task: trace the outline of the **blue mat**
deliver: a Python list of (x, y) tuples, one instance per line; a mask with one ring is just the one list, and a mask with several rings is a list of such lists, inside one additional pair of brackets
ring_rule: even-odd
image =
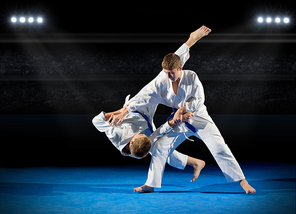
[(220, 170), (216, 165), (206, 165), (197, 181), (193, 183), (189, 182), (192, 176), (192, 169), (189, 167), (182, 171), (167, 166), (163, 180), (163, 186), (154, 193), (134, 193), (133, 188), (144, 184), (147, 174), (148, 166), (138, 165), (128, 166), (82, 167), (55, 167), (21, 168), (16, 169), (8, 168), (0, 168), (0, 213), (120, 213), (241, 213), (269, 213), (295, 213), (295, 164), (289, 163), (246, 162), (240, 164), (250, 184), (256, 188), (257, 193), (250, 195), (246, 195), (238, 183), (227, 183)]

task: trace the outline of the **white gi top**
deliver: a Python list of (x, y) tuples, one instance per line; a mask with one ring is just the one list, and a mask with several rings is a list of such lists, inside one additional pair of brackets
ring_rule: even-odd
[[(178, 109), (186, 105), (186, 111), (190, 112), (194, 111), (196, 116), (199, 116), (206, 119), (209, 117), (204, 104), (205, 97), (203, 87), (197, 75), (194, 71), (186, 70), (182, 70), (182, 74), (179, 85), (177, 95), (174, 93), (171, 80), (166, 76), (165, 72), (161, 71), (157, 77), (156, 77), (149, 83), (134, 97), (128, 101), (129, 106), (127, 108), (129, 112), (138, 110), (142, 108), (146, 108), (152, 105), (162, 104), (170, 107)], [(185, 42), (175, 53), (180, 56), (182, 65), (182, 67), (189, 58), (189, 49)]]
[[(153, 118), (157, 107), (159, 103), (160, 98), (157, 91), (152, 85), (159, 84), (163, 79), (167, 81), (171, 86), (170, 80), (166, 76), (164, 72), (162, 72), (146, 86), (133, 98), (129, 101), (129, 94), (126, 98), (124, 106), (129, 105), (127, 108), (129, 112), (125, 117), (121, 124), (117, 126), (112, 127), (106, 120), (103, 112), (102, 112), (94, 118), (92, 122), (97, 129), (102, 132), (105, 132), (107, 136), (115, 147), (124, 155), (133, 157), (133, 156), (122, 151), (124, 147), (128, 144), (134, 135), (140, 134), (144, 134), (151, 137), (152, 143), (152, 150), (154, 144), (158, 138), (172, 130), (172, 129), (167, 122), (155, 131), (155, 126), (153, 122)], [(174, 53), (181, 57), (182, 67), (189, 58), (189, 50), (188, 45), (184, 44)], [(141, 114), (146, 115), (153, 128), (154, 133), (152, 135), (148, 127), (146, 120), (138, 113), (134, 113), (132, 112), (138, 110)], [(153, 97), (151, 98), (150, 96), (155, 96), (152, 94), (153, 92), (158, 100), (157, 101), (153, 101)], [(178, 95), (181, 94), (180, 86), (179, 85)], [(169, 90), (169, 88), (162, 88), (162, 91)], [(174, 97), (174, 93), (171, 87), (172, 94), (170, 96)], [(147, 95), (142, 96), (145, 92)], [(174, 131), (178, 128), (175, 126)], [(150, 100), (154, 102), (149, 103)], [(183, 78), (183, 72), (182, 73), (182, 80)], [(146, 93), (148, 91), (152, 93)], [(165, 105), (171, 106), (171, 105), (166, 104)], [(157, 78), (160, 76), (162, 78)]]
[[(135, 113), (131, 112), (127, 114), (121, 124), (113, 127), (107, 122), (103, 111), (100, 114), (94, 117), (92, 121), (95, 127), (101, 132), (105, 132), (106, 135), (115, 147), (120, 151), (122, 155), (137, 158), (130, 154), (123, 151), (123, 149), (130, 141), (135, 135), (140, 134), (144, 134), (149, 137), (152, 141), (152, 149), (156, 141), (165, 134), (171, 131), (172, 129), (167, 122), (161, 126), (155, 131), (151, 135), (151, 133), (148, 127), (147, 121), (139, 113)], [(149, 114), (149, 112), (142, 109), (141, 113), (146, 112), (147, 117)], [(154, 112), (150, 112), (150, 116), (153, 113), (154, 116), (155, 110)]]

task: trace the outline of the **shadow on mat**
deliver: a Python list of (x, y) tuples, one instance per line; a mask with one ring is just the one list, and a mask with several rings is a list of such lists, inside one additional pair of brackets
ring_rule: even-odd
[[(2, 182), (4, 183), (0, 183), (0, 193), (3, 193), (17, 195), (23, 195), (46, 196), (62, 196), (66, 195), (70, 193), (80, 192), (87, 193), (96, 193), (100, 194), (105, 193), (115, 193), (134, 194), (133, 189), (142, 185), (136, 184), (53, 184), (31, 183), (6, 183)], [(184, 187), (186, 186), (174, 185), (165, 185), (163, 186), (178, 187)]]
[[(295, 186), (296, 178), (283, 178), (281, 179), (272, 179), (256, 180), (249, 182), (256, 190), (256, 194), (254, 195), (264, 195), (269, 193), (290, 192), (295, 192)], [(234, 183), (226, 183), (209, 185), (198, 188), (185, 191), (157, 191), (157, 193), (196, 193), (217, 194), (245, 194), (244, 190), (241, 187), (238, 182)]]
[[(75, 193), (79, 192), (100, 194), (107, 193), (113, 193), (134, 194), (133, 188), (140, 186), (139, 184), (103, 184), (99, 185), (95, 184), (52, 184), (30, 183), (0, 183), (0, 193), (4, 193), (16, 195), (24, 195), (47, 196), (62, 196), (66, 195), (70, 193)], [(273, 179), (259, 180), (251, 181), (250, 183), (257, 191), (255, 195), (262, 195), (270, 193), (281, 192), (295, 192), (295, 186), (296, 178), (285, 178), (283, 179)], [(182, 191), (175, 190), (169, 191), (157, 191), (154, 193), (194, 193), (217, 194), (245, 194), (244, 192), (238, 183), (225, 183), (221, 184), (216, 184), (204, 186), (200, 188)], [(164, 184), (163, 186), (172, 187), (181, 187), (185, 188), (185, 186)]]

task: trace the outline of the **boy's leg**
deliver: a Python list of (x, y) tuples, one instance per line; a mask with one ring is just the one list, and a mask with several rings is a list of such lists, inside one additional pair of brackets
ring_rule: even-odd
[(204, 167), (205, 166), (205, 162), (202, 160), (198, 159), (188, 156), (187, 166), (188, 165), (189, 165), (193, 167), (193, 176), (190, 182), (194, 182), (199, 176), (201, 171)]
[(188, 161), (188, 155), (183, 154), (179, 152), (176, 150), (174, 150), (171, 155), (169, 155), (166, 162), (171, 166), (175, 168), (183, 170), (186, 166)]
[(148, 177), (146, 183), (144, 184), (151, 187), (160, 188), (161, 188), (161, 184), (166, 162), (168, 158), (174, 151), (177, 146), (185, 140), (186, 140), (186, 137), (182, 134), (171, 131), (159, 139), (158, 139), (153, 148), (151, 160), (148, 172)]
[[(174, 152), (176, 147), (182, 142), (186, 139), (184, 135), (180, 135), (180, 133), (176, 133), (172, 131), (171, 132), (165, 135), (156, 141), (154, 146), (153, 147), (151, 160), (148, 172), (148, 177), (146, 181), (145, 185), (142, 186), (134, 189), (135, 192), (154, 192), (154, 188), (161, 188), (162, 179), (165, 167), (165, 165), (169, 156)], [(177, 168), (183, 168), (184, 162), (181, 164), (177, 159), (176, 155), (180, 155), (180, 152), (179, 154), (175, 152), (171, 160), (171, 164), (177, 166)], [(172, 163), (174, 162), (175, 164)]]
[(205, 123), (202, 127), (199, 127), (202, 119), (194, 116), (190, 123), (198, 129), (196, 136), (202, 140), (206, 145), (215, 159), (217, 163), (222, 171), (227, 181), (230, 182), (241, 181), (241, 185), (246, 192), (246, 193), (251, 192), (255, 192), (255, 190), (246, 182), (245, 177), (239, 165), (231, 151), (225, 142), (221, 134), (213, 121)]
[[(205, 166), (205, 162), (202, 160), (198, 159), (185, 155), (181, 153), (180, 154), (185, 156), (187, 157), (186, 160), (187, 160), (185, 165), (184, 167), (180, 168), (179, 166), (181, 165), (172, 165), (172, 162), (170, 165), (176, 168), (180, 169), (184, 169), (185, 167), (186, 166), (189, 165), (193, 167), (193, 176), (190, 182), (194, 182), (199, 176), (201, 171), (204, 167)], [(136, 188), (134, 188), (134, 191), (137, 192), (154, 192), (154, 187), (151, 187), (147, 185), (143, 185), (143, 186)], [(176, 151), (177, 153), (176, 149), (173, 153)], [(171, 156), (174, 154), (170, 155)]]
[(168, 156), (167, 161), (167, 162), (170, 166), (183, 170), (187, 165), (191, 165), (189, 166), (193, 167), (193, 176), (191, 180), (191, 182), (193, 182), (199, 177), (200, 171), (204, 168), (205, 164), (205, 163), (203, 160), (197, 159), (181, 153), (176, 150), (174, 150), (172, 154)]
[[(175, 168), (179, 164), (174, 164), (178, 158), (175, 156), (186, 156), (182, 154), (175, 151), (175, 148), (183, 142), (187, 138), (185, 137), (189, 137), (194, 134), (192, 132), (184, 133), (178, 133), (172, 131), (161, 138), (156, 142), (153, 148), (151, 161), (148, 173), (148, 177), (146, 183), (142, 186), (134, 189), (134, 191), (154, 192), (154, 187), (161, 188), (161, 184), (166, 161), (170, 162)], [(191, 182), (195, 181), (198, 177), (202, 169), (206, 164), (201, 160), (189, 157), (187, 159), (186, 165), (191, 165), (193, 168), (193, 177)], [(182, 166), (185, 166), (184, 161), (183, 162)]]

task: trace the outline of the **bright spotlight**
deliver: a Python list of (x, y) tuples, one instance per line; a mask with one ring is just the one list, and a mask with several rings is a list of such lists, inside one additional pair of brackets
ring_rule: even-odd
[(263, 21), (263, 18), (262, 17), (258, 17), (257, 21), (260, 23), (264, 22)]
[(17, 22), (17, 18), (16, 17), (12, 17), (11, 20), (12, 24), (13, 23)]
[(25, 23), (26, 20), (25, 17), (20, 17), (20, 21), (21, 23)]
[(272, 18), (270, 17), (269, 16), (266, 20), (267, 23), (271, 23), (272, 22)]
[(284, 23), (289, 23), (290, 22), (289, 18), (285, 17), (287, 18), (284, 18), (283, 22), (284, 20)]
[(278, 16), (276, 19), (275, 17), (275, 22), (278, 23), (282, 22), (281, 21), (281, 20)]
[(43, 18), (42, 17), (38, 17), (37, 20), (38, 23), (42, 23), (43, 22)]
[(29, 17), (28, 21), (29, 23), (33, 23), (34, 22), (34, 18), (33, 17)]

